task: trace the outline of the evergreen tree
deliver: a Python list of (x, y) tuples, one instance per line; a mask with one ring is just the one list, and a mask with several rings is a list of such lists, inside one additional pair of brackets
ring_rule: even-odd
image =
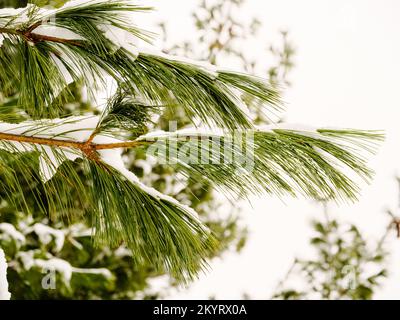
[(387, 238), (392, 235), (394, 230), (399, 230), (399, 219), (389, 210), (390, 220), (388, 226), (383, 235), (377, 240), (367, 240), (355, 224), (342, 222), (338, 219), (331, 219), (327, 209), (327, 203), (323, 201), (324, 207), (325, 220), (314, 219), (312, 223), (314, 235), (310, 240), (310, 244), (316, 254), (310, 259), (296, 258), (286, 275), (279, 283), (272, 298), (277, 299), (321, 299), (336, 300), (340, 299), (363, 300), (372, 299), (377, 290), (381, 287), (384, 279), (388, 277), (390, 252), (387, 247)]
[[(244, 99), (251, 98), (264, 114), (281, 109), (280, 94), (275, 85), (254, 76), (219, 70), (214, 66), (138, 49), (135, 38), (149, 41), (149, 34), (129, 22), (124, 13), (135, 13), (150, 10), (126, 1), (89, 1), (84, 3), (72, 1), (56, 10), (44, 11), (33, 5), (18, 12), (10, 11), (0, 15), (2, 42), (0, 57), (3, 68), (0, 78), (1, 91), (6, 98), (16, 102), (1, 112), (0, 129), (3, 197), (9, 204), (26, 212), (45, 212), (55, 219), (76, 219), (75, 206), (83, 207), (81, 214), (95, 226), (94, 244), (116, 247), (123, 242), (132, 250), (131, 259), (135, 265), (150, 264), (156, 272), (168, 271), (179, 281), (190, 281), (206, 264), (206, 259), (217, 245), (214, 235), (201, 223), (193, 209), (144, 184), (127, 168), (122, 157), (123, 148), (152, 155), (167, 166), (171, 166), (193, 181), (207, 181), (229, 195), (245, 198), (247, 194), (268, 192), (278, 195), (303, 195), (314, 198), (355, 199), (359, 188), (338, 166), (343, 164), (365, 179), (371, 176), (364, 157), (357, 152), (372, 151), (376, 140), (383, 139), (380, 133), (352, 130), (300, 128), (284, 125), (254, 126), (252, 117), (243, 110)], [(83, 83), (90, 97), (106, 87), (105, 76), (113, 78), (119, 88), (105, 107), (98, 106), (91, 115), (66, 114), (65, 101), (73, 95), (71, 83)], [(177, 105), (183, 110), (195, 128), (170, 132), (155, 132), (152, 117)], [(205, 155), (207, 164), (192, 160), (181, 150), (189, 150), (198, 155)], [(222, 154), (230, 154), (235, 161), (221, 161)], [(252, 153), (243, 153), (243, 146), (250, 149)], [(123, 35), (125, 42), (114, 35)]]

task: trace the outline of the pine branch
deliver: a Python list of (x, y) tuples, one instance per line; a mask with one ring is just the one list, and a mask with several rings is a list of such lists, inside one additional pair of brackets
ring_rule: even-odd
[[(31, 121), (8, 126), (7, 132), (0, 132), (0, 140), (4, 145), (3, 150), (20, 152), (18, 145), (9, 145), (10, 143), (31, 144), (30, 148), (24, 147), (23, 151), (38, 150), (38, 145), (66, 151), (104, 165), (104, 152), (118, 149), (144, 147), (166, 164), (177, 164), (179, 169), (193, 179), (206, 179), (229, 193), (244, 196), (249, 194), (266, 192), (281, 195), (287, 194), (294, 195), (298, 193), (317, 199), (321, 198), (332, 199), (355, 199), (358, 191), (357, 187), (349, 177), (342, 173), (347, 167), (367, 181), (371, 176), (371, 171), (367, 168), (365, 158), (358, 154), (363, 151), (374, 152), (375, 142), (384, 139), (380, 133), (354, 130), (308, 129), (307, 128), (295, 129), (280, 125), (248, 131), (237, 131), (234, 136), (218, 133), (196, 131), (181, 131), (169, 133), (144, 135), (132, 140), (123, 141), (103, 135), (110, 131), (110, 115), (117, 116), (115, 108), (107, 108), (102, 117), (76, 118), (36, 123)], [(79, 140), (70, 134), (77, 134), (78, 130), (86, 131)], [(69, 158), (62, 159), (56, 164), (56, 168)], [(117, 126), (120, 122), (116, 120), (113, 125)], [(85, 121), (90, 121), (90, 125), (84, 125)], [(117, 108), (120, 112), (124, 112), (123, 108)], [(49, 163), (55, 163), (50, 158)], [(16, 135), (13, 131), (21, 132)]]
[[(18, 208), (29, 210), (33, 208), (25, 204), (25, 195), (33, 193), (37, 201), (38, 210), (42, 210), (53, 215), (69, 215), (70, 210), (78, 205), (86, 209), (95, 227), (95, 243), (117, 246), (123, 241), (134, 251), (133, 260), (135, 264), (151, 263), (157, 271), (165, 270), (181, 281), (193, 279), (200, 270), (206, 267), (205, 259), (213, 250), (215, 243), (213, 236), (201, 223), (192, 209), (163, 194), (142, 184), (133, 173), (125, 169), (122, 159), (122, 148), (117, 139), (101, 136), (102, 132), (98, 130), (108, 116), (71, 118), (45, 121), (30, 121), (17, 124), (0, 123), (2, 130), (0, 141), (0, 185), (1, 193)], [(124, 146), (139, 145), (143, 143), (138, 141), (125, 141)], [(77, 164), (83, 166), (84, 176), (78, 175)], [(28, 185), (27, 190), (21, 190), (21, 185)], [(98, 141), (113, 141), (110, 143), (98, 143)], [(90, 150), (94, 146), (100, 150)], [(80, 157), (80, 163), (75, 162)]]
[[(51, 13), (54, 18), (49, 23), (61, 34), (68, 29), (76, 38), (71, 39), (38, 33), (38, 28), (47, 24), (45, 16), (33, 13), (29, 23), (21, 28), (17, 26), (0, 29), (10, 36), (0, 49), (0, 60), (4, 65), (8, 64), (10, 69), (0, 75), (0, 84), (9, 87), (22, 87), (18, 104), (32, 116), (39, 118), (59, 117), (61, 107), (59, 95), (67, 85), (65, 71), (69, 72), (67, 77), (77, 81), (83, 76), (87, 88), (102, 86), (104, 72), (108, 74), (133, 95), (141, 95), (149, 104), (169, 106), (180, 104), (194, 123), (199, 119), (210, 127), (214, 125), (232, 130), (239, 128), (252, 128), (251, 121), (243, 110), (242, 92), (250, 94), (267, 108), (280, 109), (279, 92), (264, 80), (230, 72), (220, 72), (213, 66), (185, 60), (163, 54), (140, 50), (127, 40), (120, 42), (109, 35), (109, 31), (119, 33), (123, 32), (122, 37), (146, 38), (145, 33), (129, 24), (123, 17), (124, 12), (146, 11), (148, 8), (129, 5), (126, 1), (97, 2), (90, 3), (81, 7), (61, 8)], [(95, 94), (92, 90), (88, 89), (90, 94)], [(65, 70), (60, 69), (61, 64)]]
[(233, 137), (212, 132), (196, 131), (189, 132), (185, 130), (170, 133), (144, 135), (136, 141), (152, 141), (153, 144), (142, 145), (153, 156), (159, 159), (160, 163), (176, 167), (186, 175), (196, 181), (207, 180), (228, 195), (244, 197), (250, 194), (259, 194), (268, 193), (280, 196), (287, 195), (295, 196), (299, 194), (315, 199), (346, 200), (356, 200), (359, 190), (352, 177), (342, 172), (351, 171), (366, 181), (370, 180), (372, 173), (367, 167), (365, 157), (361, 155), (364, 151), (374, 153), (377, 143), (383, 139), (383, 134), (376, 132), (349, 130), (301, 129), (292, 129), (287, 124), (282, 130), (279, 125), (253, 131), (237, 132)]
[[(356, 199), (359, 187), (344, 172), (349, 169), (367, 181), (372, 175), (359, 151), (373, 151), (375, 142), (384, 139), (380, 133), (352, 130), (302, 129), (279, 126), (256, 129), (243, 107), (242, 96), (250, 96), (265, 107), (266, 112), (280, 109), (280, 92), (265, 80), (247, 75), (219, 70), (214, 66), (138, 49), (132, 42), (138, 39), (148, 40), (149, 34), (132, 25), (124, 13), (146, 11), (150, 8), (132, 5), (124, 0), (95, 0), (85, 4), (64, 6), (48, 13), (31, 6), (22, 12), (28, 17), (20, 22), (22, 14), (13, 17), (0, 15), (0, 33), (5, 37), (0, 49), (0, 62), (3, 69), (0, 75), (0, 90), (13, 95), (18, 87), (18, 104), (31, 120), (15, 124), (0, 122), (0, 193), (22, 211), (30, 208), (25, 195), (29, 192), (35, 200), (34, 209), (69, 216), (72, 207), (82, 206), (91, 217), (96, 231), (95, 242), (119, 245), (122, 240), (133, 250), (135, 263), (151, 262), (157, 270), (167, 270), (181, 280), (193, 279), (206, 265), (205, 258), (214, 248), (215, 240), (208, 230), (203, 226), (192, 209), (144, 184), (124, 166), (122, 151), (126, 148), (146, 148), (146, 152), (163, 151), (153, 154), (167, 164), (174, 165), (190, 178), (205, 179), (227, 192), (244, 197), (252, 193), (272, 193), (279, 196), (300, 194), (317, 199)], [(105, 74), (114, 78), (120, 89), (104, 110), (101, 116), (56, 118), (63, 112), (62, 100), (69, 94), (68, 82), (82, 79), (92, 95), (102, 86)], [(153, 132), (144, 136), (151, 119), (151, 113), (163, 107), (177, 106), (181, 106), (193, 123), (219, 129), (215, 132), (181, 131), (159, 135)], [(133, 41), (120, 41), (112, 33), (121, 33)], [(45, 25), (55, 27), (56, 35), (43, 32)], [(186, 156), (185, 151), (196, 151), (197, 157)], [(198, 162), (203, 155), (208, 163)], [(226, 162), (221, 155), (231, 155)], [(73, 35), (65, 37), (66, 30)]]
[(64, 147), (77, 149), (81, 151), (86, 154), (92, 153), (93, 151), (100, 150), (104, 150), (122, 148), (129, 148), (136, 147), (147, 143), (144, 141), (131, 141), (108, 143), (93, 143), (92, 141), (95, 136), (89, 137), (91, 138), (84, 142), (79, 142), (67, 140), (47, 138), (38, 137), (32, 136), (20, 135), (4, 133), (0, 132), (0, 140), (7, 141), (21, 142), (25, 142), (31, 144), (44, 145), (52, 147)]
[(39, 34), (32, 32), (41, 24), (35, 24), (30, 27), (29, 27), (27, 31), (21, 31), (17, 29), (4, 28), (0, 28), (0, 33), (4, 34), (15, 35), (19, 36), (25, 40), (29, 43), (34, 44), (38, 42), (43, 41), (58, 43), (63, 44), (69, 44), (75, 46), (81, 46), (85, 45), (82, 42), (73, 40), (66, 39), (58, 37), (51, 36)]
[[(182, 281), (193, 279), (199, 270), (206, 266), (205, 258), (214, 247), (214, 239), (207, 229), (199, 222), (193, 210), (143, 184), (133, 173), (126, 169), (122, 159), (122, 149), (142, 147), (165, 163), (175, 166), (193, 180), (206, 179), (228, 195), (232, 193), (241, 197), (251, 194), (271, 193), (279, 196), (301, 194), (308, 197), (338, 200), (355, 199), (358, 192), (357, 185), (343, 172), (346, 166), (366, 180), (372, 176), (364, 158), (358, 155), (359, 150), (373, 151), (374, 143), (383, 139), (380, 133), (351, 130), (341, 130), (298, 128), (287, 125), (279, 125), (233, 133), (202, 132), (194, 129), (160, 134), (153, 132), (139, 136), (132, 140), (121, 140), (113, 137), (120, 129), (137, 134), (148, 120), (150, 108), (118, 94), (108, 105), (101, 116), (79, 117), (37, 121), (27, 121), (15, 124), (0, 123), (0, 148), (9, 154), (0, 154), (1, 171), (0, 188), (10, 201), (19, 207), (26, 206), (24, 195), (28, 192), (34, 193), (39, 210), (65, 215), (79, 203), (91, 216), (96, 228), (96, 243), (105, 243), (117, 246), (123, 240), (135, 252), (134, 259), (138, 264), (150, 261), (159, 270), (167, 270)], [(79, 177), (76, 166), (79, 162), (87, 176)], [(27, 190), (21, 190), (21, 179), (25, 179), (31, 187)], [(196, 158), (186, 156), (185, 151), (196, 151)], [(71, 189), (75, 190), (76, 197), (70, 197)], [(206, 164), (200, 162), (205, 154)], [(232, 155), (225, 161), (225, 154)], [(171, 144), (178, 149), (170, 149)]]

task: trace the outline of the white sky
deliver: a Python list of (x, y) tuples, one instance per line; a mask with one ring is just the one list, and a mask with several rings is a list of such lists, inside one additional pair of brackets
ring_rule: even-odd
[[(245, 49), (262, 61), (266, 43), (275, 37), (281, 28), (289, 30), (291, 38), (297, 49), (295, 67), (291, 75), (292, 87), (287, 90), (285, 98), (288, 109), (286, 120), (290, 122), (321, 126), (349, 127), (367, 129), (384, 129), (388, 137), (377, 157), (372, 158), (371, 165), (376, 171), (376, 178), (370, 186), (364, 185), (360, 201), (354, 205), (330, 206), (330, 213), (340, 215), (341, 220), (355, 222), (369, 239), (374, 239), (381, 235), (388, 221), (387, 216), (383, 213), (386, 208), (395, 208), (397, 204), (397, 186), (394, 180), (396, 172), (400, 173), (400, 36), (400, 0), (308, 0), (298, 1), (294, 0), (266, 1), (249, 0), (242, 11), (243, 17), (256, 16), (263, 22), (263, 28), (258, 41), (253, 41), (250, 45), (246, 44)], [(284, 202), (274, 198), (254, 199), (252, 207), (248, 206), (243, 215), (250, 230), (249, 242), (241, 255), (226, 254), (224, 258), (213, 262), (211, 271), (204, 275), (188, 289), (172, 294), (170, 298), (208, 298), (211, 294), (221, 299), (240, 298), (244, 292), (256, 299), (268, 298), (278, 281), (285, 273), (295, 256), (307, 256), (309, 248), (308, 242), (310, 234), (309, 222), (311, 217), (322, 216), (322, 210), (309, 201), (298, 199), (288, 199)], [(196, 0), (143, 1), (153, 5), (159, 10), (139, 19), (149, 30), (155, 21), (167, 21), (170, 33), (169, 37), (177, 40), (188, 39), (192, 30), (191, 10), (196, 7)], [(400, 297), (400, 239), (391, 244), (393, 255), (391, 266), (391, 276), (376, 298), (396, 299)]]

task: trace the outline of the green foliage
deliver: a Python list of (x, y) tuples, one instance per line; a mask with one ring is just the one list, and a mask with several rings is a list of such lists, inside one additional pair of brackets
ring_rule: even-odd
[[(350, 179), (339, 170), (340, 164), (344, 165), (366, 179), (371, 178), (371, 172), (366, 167), (363, 158), (356, 155), (354, 147), (351, 151), (343, 144), (350, 139), (354, 145), (363, 142), (369, 143), (383, 138), (379, 133), (354, 131), (317, 130), (313, 132), (277, 129), (273, 129), (269, 132), (262, 129), (254, 132), (238, 133), (231, 138), (211, 133), (187, 133), (183, 132), (171, 133), (151, 137), (156, 140), (155, 145), (154, 156), (159, 158), (164, 163), (177, 164), (186, 175), (196, 180), (205, 179), (224, 191), (240, 197), (250, 194), (267, 192), (277, 195), (294, 195), (301, 193), (308, 197), (318, 199), (322, 197), (335, 200), (340, 199), (355, 199), (357, 194), (357, 188)], [(177, 152), (171, 152), (171, 146), (178, 145)], [(200, 158), (208, 160), (201, 163)]]
[(92, 230), (80, 222), (70, 223), (67, 228), (62, 221), (52, 222), (47, 219), (16, 212), (8, 212), (3, 208), (1, 212), (3, 221), (9, 221), (0, 223), (0, 244), (6, 253), (9, 266), (8, 271), (8, 278), (13, 299), (120, 299), (151, 298), (153, 293), (146, 294), (147, 278), (151, 276), (155, 277), (160, 275), (149, 265), (136, 266), (132, 264), (132, 253), (123, 246), (113, 249), (106, 246), (99, 248), (93, 246), (91, 235)]
[[(99, 28), (100, 24), (105, 24), (125, 31), (139, 38), (148, 38), (145, 33), (131, 25), (120, 13), (146, 11), (150, 8), (132, 5), (124, 1), (113, 1), (106, 2), (89, 2), (80, 6), (63, 7), (47, 15), (35, 9), (22, 11), (19, 15), (27, 14), (28, 18), (26, 22), (13, 24), (15, 17), (0, 16), (0, 21), (8, 28), (3, 28), (2, 33), (8, 36), (3, 45), (0, 56), (0, 62), (15, 71), (1, 73), (0, 83), (7, 88), (11, 86), (20, 88), (19, 105), (33, 116), (42, 118), (59, 116), (59, 109), (54, 107), (56, 99), (60, 98), (59, 93), (68, 85), (59, 64), (65, 67), (74, 81), (79, 81), (82, 76), (89, 91), (92, 95), (96, 86), (94, 82), (101, 81), (103, 71), (107, 72), (118, 81), (125, 79), (132, 80), (127, 73), (127, 67), (133, 68), (134, 54), (124, 49), (119, 49), (114, 53), (115, 44), (105, 36), (103, 31)], [(41, 25), (56, 27), (73, 32), (79, 40), (68, 40), (58, 37), (44, 37), (34, 32)]]
[(1, 0), (0, 3), (0, 8), (13, 7), (13, 8), (24, 7), (27, 5), (28, 1), (29, 0)]
[(149, 124), (155, 124), (151, 120), (151, 116), (155, 114), (159, 108), (139, 103), (132, 97), (126, 96), (123, 92), (119, 92), (110, 99), (96, 129), (96, 132), (109, 133), (114, 136), (119, 134), (114, 130), (122, 131), (120, 134), (126, 133), (135, 138), (145, 133)]
[(213, 248), (213, 237), (209, 235), (201, 223), (181, 206), (163, 199), (158, 199), (150, 195), (137, 186), (128, 182), (117, 171), (111, 171), (111, 175), (103, 168), (94, 163), (90, 164), (93, 174), (93, 197), (98, 199), (100, 211), (94, 216), (96, 235), (103, 241), (102, 245), (109, 244), (114, 246), (124, 241), (134, 253), (133, 260), (137, 265), (151, 263), (158, 270), (167, 270), (178, 279), (192, 279), (205, 265), (204, 259)]
[(314, 258), (310, 259), (296, 259), (286, 276), (280, 283), (273, 296), (274, 299), (354, 299), (359, 300), (372, 299), (374, 294), (388, 274), (387, 267), (388, 252), (385, 248), (384, 241), (392, 229), (391, 226), (379, 241), (367, 241), (358, 228), (352, 224), (340, 222), (336, 220), (321, 221), (313, 220), (314, 237), (309, 241), (315, 253)]
[[(153, 104), (167, 104), (171, 99), (171, 94), (184, 109), (190, 118), (197, 116), (206, 124), (212, 124), (230, 129), (251, 127), (250, 121), (239, 107), (232, 90), (236, 88), (240, 90), (250, 86), (253, 94), (264, 103), (275, 105), (279, 103), (279, 95), (277, 91), (261, 81), (230, 73), (228, 80), (226, 75), (212, 74), (202, 67), (158, 55), (129, 51), (124, 47), (117, 47), (102, 31), (101, 26), (107, 25), (125, 31), (135, 37), (148, 40), (147, 33), (130, 25), (122, 16), (120, 12), (143, 12), (150, 8), (132, 5), (124, 1), (113, 0), (108, 2), (92, 3), (58, 9), (49, 16), (44, 15), (35, 10), (28, 12), (29, 20), (24, 24), (2, 29), (10, 38), (5, 42), (0, 59), (3, 64), (7, 64), (15, 71), (2, 73), (0, 80), (3, 87), (20, 86), (19, 105), (33, 116), (41, 118), (58, 116), (57, 108), (49, 108), (67, 84), (63, 73), (57, 63), (62, 64), (76, 82), (84, 75), (86, 88), (93, 88), (93, 80), (100, 85), (103, 78), (102, 72), (105, 72), (130, 90), (132, 94), (139, 94)], [(52, 19), (46, 24), (56, 27), (66, 29), (80, 37), (76, 40), (66, 40), (54, 37), (47, 38), (35, 33), (35, 29), (48, 19)], [(7, 25), (13, 21), (8, 16), (0, 17)]]

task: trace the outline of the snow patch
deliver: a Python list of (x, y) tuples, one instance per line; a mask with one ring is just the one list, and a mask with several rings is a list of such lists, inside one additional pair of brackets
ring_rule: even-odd
[(120, 246), (119, 248), (114, 251), (114, 255), (119, 258), (125, 257), (128, 256), (132, 256), (132, 252), (127, 248), (124, 246)]
[(72, 267), (70, 263), (62, 259), (56, 258), (52, 258), (48, 260), (38, 259), (34, 260), (36, 266), (45, 270), (51, 271), (55, 271), (61, 274), (63, 280), (65, 284), (69, 284), (72, 277), (72, 273), (73, 271)]
[(189, 126), (188, 128), (184, 128), (176, 131), (170, 132), (160, 130), (147, 133), (136, 138), (137, 141), (153, 141), (159, 139), (174, 137), (192, 137), (190, 136), (197, 137), (222, 137), (227, 136), (223, 129), (216, 128), (211, 130), (207, 127), (198, 127), (194, 128)]
[[(68, 85), (75, 81), (74, 80), (70, 73), (65, 66), (55, 54), (51, 53), (51, 57), (57, 67), (59, 71), (63, 76), (66, 84)], [(62, 53), (63, 58), (65, 58), (65, 53)]]
[(8, 290), (7, 271), (7, 264), (4, 252), (0, 247), (0, 300), (10, 300), (11, 296), (11, 295)]
[(316, 127), (301, 125), (303, 124), (299, 124), (293, 123), (295, 124), (285, 123), (279, 123), (277, 124), (267, 125), (263, 126), (259, 126), (256, 128), (260, 131), (265, 132), (273, 132), (273, 130), (283, 130), (299, 132), (304, 133), (318, 134), (317, 129)]
[(39, 239), (42, 243), (46, 245), (48, 244), (54, 239), (56, 246), (56, 251), (59, 252), (63, 248), (65, 239), (65, 236), (63, 231), (52, 228), (41, 223), (37, 223), (32, 226), (32, 230), (38, 235)]
[(0, 238), (2, 238), (6, 237), (20, 243), (25, 243), (26, 238), (25, 237), (22, 233), (17, 230), (12, 224), (8, 223), (0, 223), (0, 230), (1, 234)]
[(22, 251), (18, 252), (16, 257), (21, 260), (23, 266), (25, 270), (29, 270), (35, 263), (34, 255), (34, 251), (32, 250), (28, 251)]
[(110, 0), (70, 0), (72, 1), (68, 1), (59, 9), (61, 10), (65, 9), (70, 8), (87, 5), (97, 3), (107, 2)]
[(11, 20), (11, 18), (14, 25), (19, 25), (25, 23), (29, 21), (29, 17), (28, 14), (30, 10), (35, 10), (39, 8), (36, 5), (32, 4), (28, 4), (26, 7), (22, 8), (6, 8), (0, 9), (0, 21), (4, 19), (7, 20), (7, 19)]
[(167, 54), (160, 51), (154, 50), (153, 48), (145, 47), (147, 48), (141, 47), (143, 48), (139, 48), (139, 53), (147, 55), (150, 55), (160, 57), (164, 59), (176, 62), (181, 62), (181, 63), (193, 65), (205, 71), (211, 76), (214, 78), (218, 78), (218, 68), (210, 63), (206, 61), (201, 61), (189, 59), (184, 57), (180, 57), (172, 55)]
[[(43, 259), (31, 259), (29, 264), (23, 266), (28, 270), (34, 266), (46, 271), (54, 271), (58, 273), (62, 276), (62, 280), (68, 287), (72, 278), (73, 273), (91, 274), (96, 275), (100, 275), (107, 279), (111, 279), (113, 276), (109, 270), (105, 268), (81, 268), (73, 267), (68, 261), (54, 257), (47, 260)], [(32, 254), (27, 253), (26, 257), (31, 258), (34, 252), (30, 251)]]
[(171, 132), (167, 132), (162, 130), (155, 130), (140, 136), (135, 139), (138, 141), (147, 140), (151, 140), (164, 137), (168, 137), (171, 136)]
[(65, 160), (69, 160), (74, 161), (81, 156), (75, 151), (75, 153), (72, 149), (64, 148), (58, 148), (59, 150), (55, 150), (50, 147), (46, 146), (42, 146), (40, 149), (39, 164), (39, 173), (41, 178), (44, 183), (50, 180), (55, 174), (58, 168)]
[(151, 163), (147, 160), (140, 159), (135, 161), (135, 166), (139, 167), (143, 169), (143, 174), (145, 175), (149, 175), (152, 171), (153, 167)]
[(49, 24), (43, 24), (34, 29), (36, 30), (32, 33), (39, 35), (50, 36), (59, 38), (67, 40), (85, 40), (85, 38), (78, 34), (68, 29), (56, 26)]
[(107, 279), (112, 279), (113, 277), (112, 273), (108, 269), (104, 268), (80, 268), (72, 267), (72, 272), (77, 273), (87, 274), (100, 275)]
[(139, 53), (137, 46), (138, 40), (134, 35), (123, 29), (117, 27), (110, 24), (101, 24), (96, 26), (104, 33), (105, 37), (109, 39), (115, 46), (115, 51), (121, 48), (125, 49), (131, 54), (130, 58), (134, 61), (138, 57)]
[(0, 132), (11, 134), (19, 135), (32, 136), (46, 138), (55, 138), (73, 141), (85, 142), (96, 127), (99, 120), (99, 116), (91, 116), (80, 116), (39, 121), (33, 121), (29, 120), (16, 124), (12, 123), (0, 122)]

